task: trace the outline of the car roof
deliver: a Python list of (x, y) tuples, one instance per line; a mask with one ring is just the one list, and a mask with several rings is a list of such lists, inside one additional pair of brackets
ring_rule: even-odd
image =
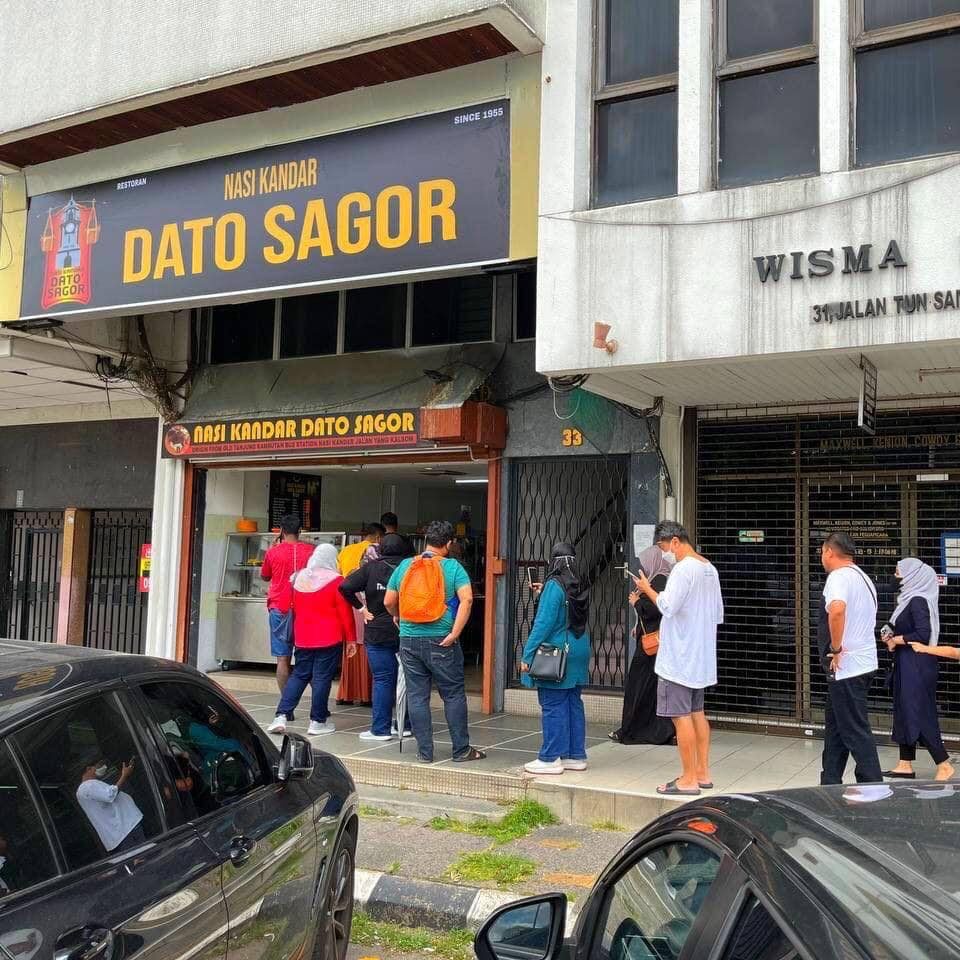
[[(713, 797), (690, 804), (665, 819), (676, 827), (703, 817), (717, 825), (716, 839), (739, 860), (752, 845), (795, 878), (873, 955), (879, 946), (898, 956), (906, 935), (915, 945), (931, 935), (938, 947), (950, 946), (949, 957), (960, 954), (960, 784), (914, 781), (907, 783), (834, 786)], [(917, 916), (923, 918), (922, 927), (914, 928)]]
[(198, 676), (194, 668), (157, 658), (119, 653), (76, 646), (0, 639), (0, 734), (21, 719), (63, 699), (67, 694), (125, 677), (149, 673), (177, 671)]

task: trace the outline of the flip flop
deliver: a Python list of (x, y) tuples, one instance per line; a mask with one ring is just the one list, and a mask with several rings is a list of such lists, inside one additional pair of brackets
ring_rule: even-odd
[(702, 791), (698, 788), (691, 789), (679, 788), (677, 785), (677, 778), (664, 785), (658, 786), (656, 791), (659, 795), (674, 796), (699, 796)]
[(486, 753), (474, 747), (470, 747), (468, 753), (460, 757), (453, 757), (453, 762), (460, 763), (481, 760), (486, 758)]
[(881, 775), (885, 778), (902, 779), (912, 780), (916, 778), (916, 772), (912, 773), (896, 772), (891, 770), (889, 771), (883, 771)]
[(700, 789), (705, 790), (709, 790), (714, 789), (714, 782), (704, 782), (700, 781), (699, 784)]

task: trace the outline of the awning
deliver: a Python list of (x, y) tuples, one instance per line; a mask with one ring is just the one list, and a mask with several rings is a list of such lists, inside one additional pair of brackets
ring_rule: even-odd
[(475, 344), (279, 361), (206, 366), (197, 378), (182, 416), (184, 420), (201, 421), (258, 416), (280, 416), (315, 415), (330, 411), (346, 413), (382, 408), (407, 409), (456, 407), (462, 405), (484, 383), (503, 357), (505, 345), (498, 343)]

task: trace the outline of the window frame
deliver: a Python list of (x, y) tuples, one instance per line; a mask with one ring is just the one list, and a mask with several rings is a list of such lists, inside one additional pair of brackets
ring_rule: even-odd
[[(811, 43), (781, 50), (732, 59), (728, 56), (727, 29), (728, 0), (715, 0), (714, 41), (716, 56), (714, 71), (714, 101), (712, 138), (714, 146), (713, 185), (717, 190), (740, 189), (766, 183), (781, 182), (820, 175), (820, 161), (818, 149), (818, 165), (816, 170), (806, 174), (792, 174), (785, 177), (774, 177), (743, 184), (721, 184), (721, 83), (726, 80), (777, 71), (808, 64), (816, 64), (818, 69), (818, 89), (820, 80), (819, 69), (819, 27), (820, 21), (819, 0), (811, 0), (812, 12)], [(819, 140), (819, 123), (817, 134)]]
[[(351, 290), (364, 289), (363, 284), (331, 290), (324, 288), (312, 291), (293, 291), (292, 295), (308, 296), (314, 293), (337, 293), (338, 299), (336, 349), (334, 353), (311, 354), (289, 357), (281, 357), (283, 297), (274, 297), (273, 340), (272, 355), (267, 359), (240, 361), (217, 364), (215, 366), (239, 366), (246, 363), (284, 362), (340, 356), (385, 353), (398, 350), (423, 349), (436, 349), (440, 347), (465, 345), (461, 342), (416, 348), (413, 344), (413, 300), (417, 283), (433, 280), (452, 279), (463, 276), (489, 276), (493, 285), (493, 290), (489, 336), (483, 340), (469, 341), (469, 344), (495, 342), (498, 316), (498, 288), (503, 279), (501, 275), (480, 271), (476, 273), (445, 273), (415, 281), (400, 281), (375, 286), (406, 286), (406, 297), (403, 345), (358, 351), (345, 351), (346, 329), (346, 297)], [(201, 324), (205, 337), (203, 352), (203, 363), (212, 366), (213, 340), (213, 311), (216, 305), (201, 307)], [(516, 295), (513, 296), (514, 313), (516, 309)]]
[(218, 809), (194, 816), (190, 815), (199, 812), (190, 810), (180, 801), (186, 823), (191, 824), (204, 824), (241, 804), (246, 804), (263, 792), (275, 790), (280, 782), (277, 777), (280, 754), (279, 749), (245, 711), (239, 710), (229, 697), (210, 687), (202, 681), (189, 676), (171, 676), (166, 673), (138, 676), (135, 683), (129, 684), (129, 689), (157, 750), (165, 764), (174, 756), (169, 742), (151, 710), (150, 701), (143, 689), (146, 685), (171, 684), (196, 688), (219, 700), (224, 708), (235, 713), (256, 742), (260, 745), (269, 779), (234, 802), (222, 805)]
[(740, 888), (730, 910), (725, 924), (716, 940), (716, 948), (713, 955), (720, 960), (728, 960), (729, 954), (734, 945), (734, 938), (737, 933), (746, 908), (752, 899), (759, 903), (791, 944), (801, 960), (815, 960), (798, 938), (795, 932), (780, 912), (752, 879), (748, 879)]
[[(607, 102), (640, 99), (658, 94), (679, 93), (679, 39), (678, 44), (678, 65), (676, 71), (636, 81), (628, 81), (617, 83), (607, 83), (606, 76), (607, 59), (606, 30), (609, 0), (594, 0), (593, 53), (594, 64), (591, 115), (590, 154), (591, 158), (590, 203), (592, 208), (624, 205), (625, 202), (601, 203), (599, 199), (598, 181), (599, 169), (598, 115), (600, 106)], [(678, 186), (672, 193), (627, 202), (641, 203), (678, 195)], [(679, 136), (679, 124), (675, 133)]]
[(852, 113), (849, 128), (849, 152), (851, 169), (871, 169), (889, 164), (910, 162), (954, 154), (960, 151), (952, 150), (860, 164), (857, 155), (858, 116), (857, 89), (857, 56), (865, 51), (904, 44), (960, 31), (960, 12), (942, 15), (871, 30), (865, 28), (864, 0), (848, 0), (849, 9), (851, 60), (849, 75), (849, 95)]

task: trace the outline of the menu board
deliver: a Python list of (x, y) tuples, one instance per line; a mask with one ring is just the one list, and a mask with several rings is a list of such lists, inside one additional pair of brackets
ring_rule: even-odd
[(270, 471), (269, 509), (269, 525), (271, 530), (278, 530), (282, 516), (294, 514), (300, 517), (302, 528), (306, 531), (319, 529), (320, 521), (320, 502), (321, 476), (275, 471)]

